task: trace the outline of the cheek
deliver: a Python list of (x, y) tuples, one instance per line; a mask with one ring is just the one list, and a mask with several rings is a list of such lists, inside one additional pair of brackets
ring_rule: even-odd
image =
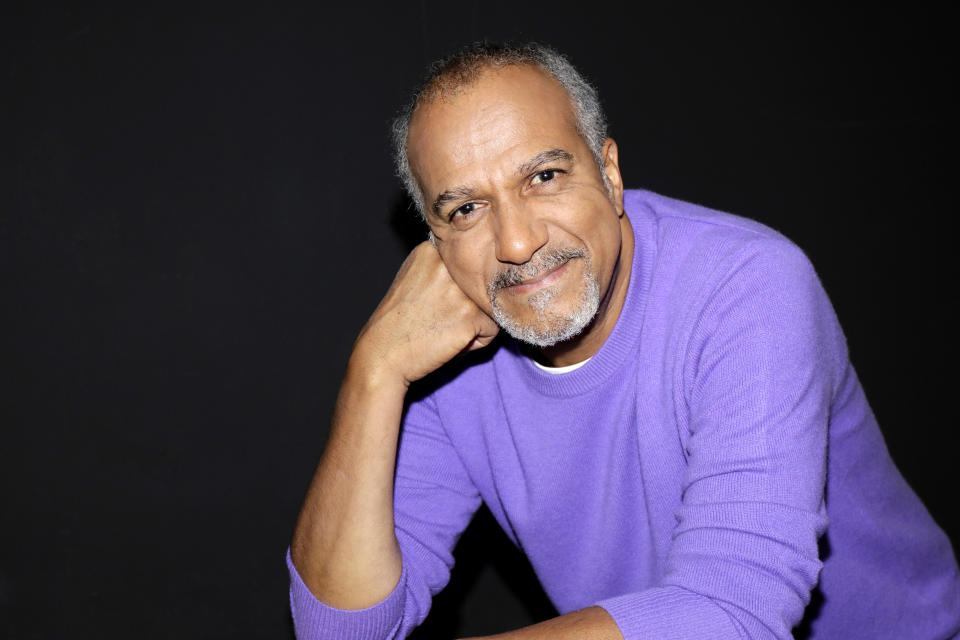
[(453, 280), (467, 296), (483, 309), (487, 309), (489, 305), (487, 293), (487, 284), (493, 274), (488, 269), (483, 255), (479, 250), (462, 247), (450, 246), (440, 253), (450, 275)]

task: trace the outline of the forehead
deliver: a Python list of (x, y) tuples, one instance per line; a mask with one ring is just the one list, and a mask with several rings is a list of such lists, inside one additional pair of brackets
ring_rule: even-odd
[(418, 107), (411, 120), (408, 143), (410, 165), (428, 199), (431, 190), (450, 187), (450, 181), (476, 180), (478, 172), (488, 177), (493, 167), (500, 164), (511, 166), (547, 149), (561, 148), (577, 154), (571, 146), (583, 145), (576, 128), (576, 120), (571, 99), (560, 83), (539, 68), (525, 65), (485, 70), (477, 79), (458, 91), (437, 96)]

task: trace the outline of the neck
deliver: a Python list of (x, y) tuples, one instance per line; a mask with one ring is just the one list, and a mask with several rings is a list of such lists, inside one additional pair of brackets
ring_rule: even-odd
[(593, 320), (579, 335), (558, 344), (541, 348), (525, 346), (524, 351), (529, 357), (546, 366), (561, 367), (581, 362), (591, 357), (600, 349), (615, 326), (623, 306), (629, 284), (634, 248), (634, 238), (633, 229), (625, 212), (620, 218), (622, 240), (619, 256), (608, 286)]

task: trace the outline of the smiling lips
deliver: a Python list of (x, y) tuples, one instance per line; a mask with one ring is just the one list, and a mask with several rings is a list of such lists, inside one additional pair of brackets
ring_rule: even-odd
[(512, 294), (517, 295), (524, 295), (532, 293), (544, 287), (551, 285), (562, 277), (566, 271), (569, 264), (569, 258), (556, 266), (538, 273), (532, 277), (517, 284), (511, 285), (505, 288)]
[(566, 274), (568, 263), (575, 258), (587, 259), (588, 254), (583, 248), (575, 247), (554, 247), (537, 253), (530, 261), (522, 265), (507, 266), (494, 277), (488, 287), (488, 293), (492, 299), (502, 290), (518, 296), (532, 294), (559, 281)]

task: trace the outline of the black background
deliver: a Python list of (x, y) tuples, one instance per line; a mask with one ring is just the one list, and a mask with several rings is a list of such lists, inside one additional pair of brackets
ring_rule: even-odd
[[(387, 125), (427, 62), (463, 43), (480, 38), (539, 39), (567, 53), (600, 90), (620, 152), (625, 182), (758, 219), (794, 238), (815, 263), (848, 336), (851, 353), (896, 461), (953, 541), (960, 537), (949, 435), (955, 426), (953, 282), (946, 271), (954, 256), (955, 108), (947, 90), (955, 83), (947, 18), (916, 3), (883, 10), (734, 8), (727, 3), (420, 3), (111, 4), (21, 3), (3, 8), (0, 248), (2, 307), (0, 439), (0, 634), (10, 638), (289, 638), (283, 557), (302, 497), (326, 436), (327, 421), (352, 339), (387, 287), (411, 242), (422, 236), (392, 174)], [(509, 545), (483, 519), (461, 541), (458, 570), (420, 639), (505, 630), (552, 613)]]

